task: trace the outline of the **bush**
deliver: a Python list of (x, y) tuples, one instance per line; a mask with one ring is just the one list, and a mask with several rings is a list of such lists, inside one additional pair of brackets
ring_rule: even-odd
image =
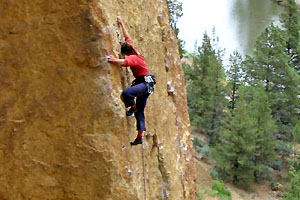
[(300, 200), (300, 171), (296, 171), (295, 169), (291, 168), (289, 172), (290, 183), (290, 187), (287, 191), (287, 192), (284, 197), (283, 200)]
[(210, 159), (212, 155), (211, 149), (209, 145), (208, 144), (204, 144), (198, 137), (194, 137), (196, 138), (193, 138), (193, 141), (194, 147), (197, 153), (201, 153), (205, 158)]
[(282, 160), (276, 160), (272, 162), (271, 166), (274, 170), (278, 170), (281, 171), (283, 166)]
[(197, 185), (196, 196), (197, 200), (202, 200), (203, 198), (203, 193), (200, 192), (200, 185)]
[(198, 137), (194, 137), (193, 140), (194, 147), (197, 153), (201, 153), (201, 148), (203, 147), (203, 143), (202, 142)]
[(206, 144), (201, 148), (200, 152), (205, 158), (210, 159), (212, 154), (210, 147), (208, 144)]
[(197, 191), (196, 196), (197, 200), (203, 200), (203, 194), (202, 193), (198, 193)]
[(261, 165), (258, 175), (259, 175), (259, 179), (272, 180), (272, 177), (274, 173), (274, 169), (271, 167), (265, 165)]
[(211, 169), (210, 168), (209, 173), (212, 178), (213, 179), (217, 179), (218, 177), (218, 173), (216, 169)]
[(300, 171), (300, 153), (299, 149), (296, 149), (296, 147), (294, 147), (293, 152), (290, 156), (291, 160), (290, 159), (290, 164), (294, 169), (298, 171), (299, 169)]
[(201, 147), (199, 148), (203, 147), (203, 143), (198, 137), (194, 137), (193, 139), (193, 143), (195, 148), (197, 147)]
[(270, 184), (271, 189), (274, 191), (278, 190), (277, 189), (277, 182), (273, 180), (272, 180)]
[(276, 149), (276, 150), (279, 154), (283, 156), (287, 156), (291, 154), (292, 150), (291, 152), (291, 147), (288, 143), (281, 140), (280, 140)]
[(223, 183), (218, 180), (213, 180), (212, 183), (212, 187), (213, 193), (220, 197), (221, 200), (231, 200), (231, 195), (230, 191), (228, 191), (225, 187)]

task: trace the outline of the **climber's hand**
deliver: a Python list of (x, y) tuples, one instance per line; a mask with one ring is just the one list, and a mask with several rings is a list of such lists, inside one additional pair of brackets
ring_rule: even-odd
[(123, 23), (121, 16), (117, 16), (117, 21), (119, 25), (122, 25)]
[(123, 59), (119, 59), (113, 56), (114, 55), (111, 55), (107, 56), (108, 63), (109, 62), (113, 64), (115, 64), (121, 66), (124, 64), (125, 60)]
[(116, 58), (112, 55), (108, 55), (107, 58), (108, 62), (112, 62), (116, 61)]

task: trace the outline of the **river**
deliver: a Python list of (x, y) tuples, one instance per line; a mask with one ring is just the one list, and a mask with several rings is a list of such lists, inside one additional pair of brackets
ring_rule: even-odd
[(183, 0), (183, 15), (178, 22), (178, 26), (180, 30), (179, 37), (185, 41), (185, 49), (191, 52), (195, 50), (195, 41), (197, 41), (197, 45), (201, 45), (203, 35), (205, 31), (211, 36), (212, 34), (212, 29), (215, 27), (216, 34), (219, 38), (219, 47), (226, 49), (225, 63), (228, 60), (229, 54), (236, 50), (237, 50), (243, 54), (251, 54), (257, 36), (273, 21), (278, 24), (279, 22), (279, 16), (282, 11), (282, 8), (271, 0)]

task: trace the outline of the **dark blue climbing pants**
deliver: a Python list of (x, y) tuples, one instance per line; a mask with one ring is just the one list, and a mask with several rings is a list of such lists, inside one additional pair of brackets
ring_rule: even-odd
[[(137, 125), (137, 130), (140, 131), (144, 131), (146, 130), (145, 123), (144, 109), (146, 105), (147, 100), (149, 96), (149, 94), (147, 91), (147, 86), (145, 82), (140, 83), (135, 85), (133, 85), (122, 92), (122, 95), (124, 103), (126, 108), (133, 106), (135, 104), (136, 104), (137, 111), (134, 114), (136, 119)], [(135, 103), (135, 98), (136, 98), (136, 102)]]

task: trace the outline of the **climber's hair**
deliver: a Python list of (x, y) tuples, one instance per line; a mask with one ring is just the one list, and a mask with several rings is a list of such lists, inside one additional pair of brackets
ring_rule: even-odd
[(131, 45), (126, 42), (124, 42), (123, 44), (122, 42), (121, 49), (121, 53), (124, 54), (132, 55), (136, 53), (136, 52), (132, 45)]

